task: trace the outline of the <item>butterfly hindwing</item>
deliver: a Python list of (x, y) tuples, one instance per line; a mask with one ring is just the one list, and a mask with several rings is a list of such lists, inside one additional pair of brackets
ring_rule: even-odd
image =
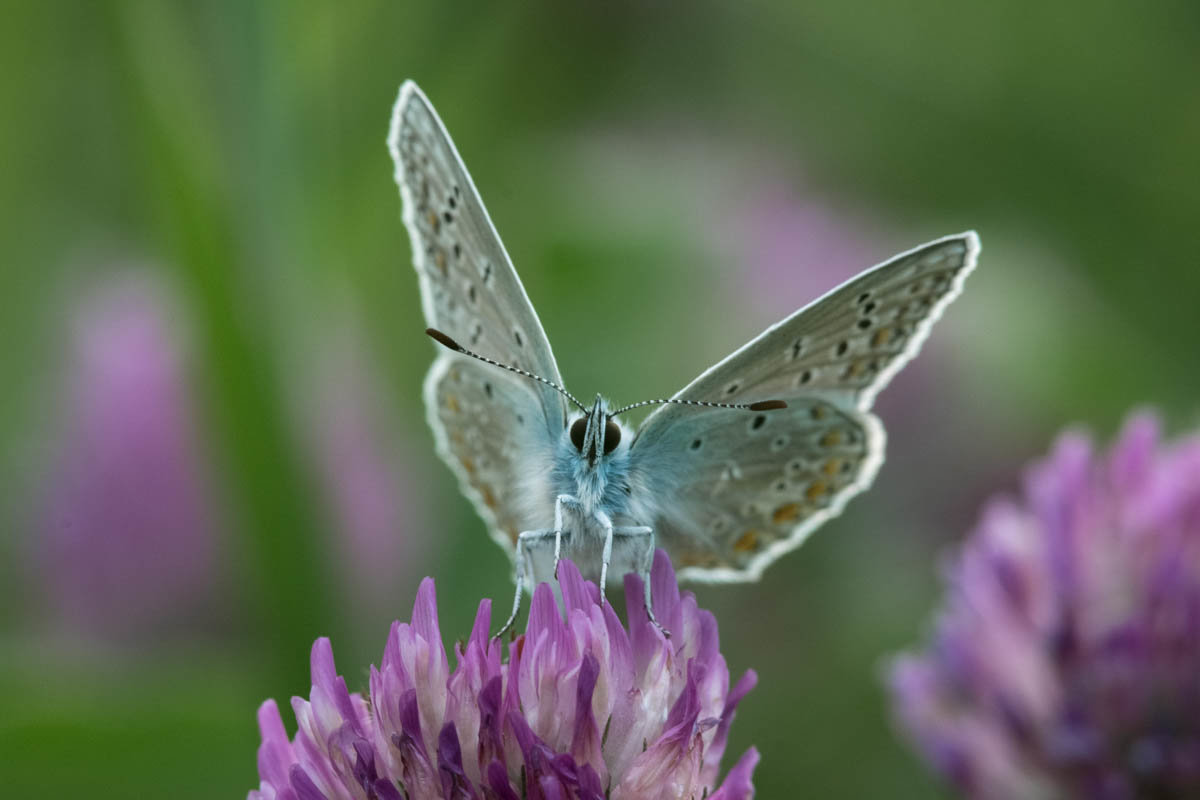
[(439, 454), (449, 464), (458, 477), (463, 490), (487, 524), (492, 538), (513, 553), (518, 535), (532, 526), (527, 500), (536, 489), (531, 483), (539, 474), (527, 465), (549, 459), (545, 438), (537, 429), (541, 412), (540, 401), (532, 382), (481, 362), (445, 354), (436, 360), (425, 381), (425, 400), (428, 418), (433, 429)]
[(726, 410), (696, 410), (667, 427), (648, 431), (638, 440), (639, 478), (650, 490), (657, 543), (668, 551), (681, 576), (708, 581), (752, 580), (775, 558), (800, 544), (820, 523), (838, 513), (847, 500), (870, 485), (882, 459), (884, 433), (875, 416), (815, 398), (789, 401), (788, 408), (757, 412)]
[[(466, 347), (502, 362), (531, 371), (555, 383), (562, 383), (547, 337), (475, 188), (445, 128), (422, 91), (411, 81), (404, 83), (394, 109), (389, 144), (402, 197), (405, 223), (413, 246), (414, 265), (419, 276), (424, 314), (429, 325), (442, 331)], [(551, 437), (563, 429), (566, 408), (562, 396), (549, 387), (531, 384), (527, 389), (538, 397), (542, 408), (539, 417)]]

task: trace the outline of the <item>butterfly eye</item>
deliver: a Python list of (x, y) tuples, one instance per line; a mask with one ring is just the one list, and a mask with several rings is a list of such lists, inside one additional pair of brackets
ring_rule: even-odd
[(570, 438), (577, 451), (582, 452), (586, 430), (586, 417), (581, 417), (572, 424), (570, 430)]
[(606, 420), (605, 435), (604, 452), (606, 455), (612, 453), (620, 443), (621, 433), (620, 427), (610, 419)]

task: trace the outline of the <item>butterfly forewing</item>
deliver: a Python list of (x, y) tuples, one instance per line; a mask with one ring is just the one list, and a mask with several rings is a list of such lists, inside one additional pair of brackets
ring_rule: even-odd
[[(443, 331), (465, 347), (561, 384), (561, 379), (545, 333), (468, 174), (446, 130), (421, 90), (409, 81), (402, 88), (394, 110), (389, 142), (404, 206), (404, 219), (412, 242), (414, 262), (420, 280), (424, 314), (429, 325)], [(557, 435), (565, 421), (564, 399), (550, 387), (531, 384), (528, 388), (540, 399), (542, 420), (551, 435)]]
[[(675, 396), (680, 398), (727, 402), (821, 396), (865, 411), (893, 374), (915, 355), (933, 323), (961, 289), (962, 283), (974, 266), (979, 241), (973, 232), (940, 239), (898, 256), (860, 275), (774, 326), (700, 376)], [(677, 407), (663, 406), (646, 420), (646, 428), (681, 414)]]

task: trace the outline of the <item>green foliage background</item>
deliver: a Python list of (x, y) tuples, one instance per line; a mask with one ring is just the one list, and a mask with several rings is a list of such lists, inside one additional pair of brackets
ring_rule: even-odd
[[(1176, 431), (1195, 421), (1200, 295), (1200, 10), (1181, 0), (1032, 3), (563, 3), (519, 3), (33, 3), (10, 6), (0, 31), (1, 185), (0, 381), (0, 781), (6, 795), (86, 793), (89, 797), (237, 797), (256, 784), (254, 710), (263, 698), (308, 694), (308, 650), (315, 636), (331, 635), (341, 672), (360, 688), (394, 617), (408, 617), (417, 575), (435, 575), (446, 636), (465, 636), (480, 596), (509, 597), (508, 567), (434, 455), (418, 387), (431, 358), (384, 138), (399, 82), (416, 78), (445, 118), (540, 313), (571, 389), (629, 400), (666, 395), (771, 321), (731, 295), (751, 266), (715, 245), (696, 203), (720, 216), (748, 204), (740, 165), (752, 164), (873, 225), (873, 261), (940, 235), (975, 227), (984, 241), (980, 268), (934, 337), (939, 356), (923, 374), (896, 379), (917, 412), (888, 414), (892, 450), (875, 488), (754, 586), (695, 588), (718, 617), (732, 672), (756, 667), (761, 683), (741, 707), (730, 754), (758, 745), (760, 797), (930, 797), (940, 790), (892, 732), (879, 676), (883, 657), (919, 640), (938, 596), (937, 556), (966, 534), (984, 497), (1017, 485), (1020, 464), (1044, 451), (1056, 430), (1079, 421), (1107, 438), (1131, 406), (1153, 403)], [(230, 512), (221, 529), (230, 577), (226, 615), (206, 629), (99, 649), (46, 635), (39, 588), (23, 561), (53, 455), (72, 297), (129, 260), (153, 265), (177, 292), (189, 330), (191, 380), (206, 446)], [(426, 527), (396, 534), (430, 541), (417, 563), (403, 565), (385, 607), (353, 608), (327, 566), (339, 543), (288, 412), (290, 380), (335, 308), (350, 308), (367, 333), (387, 406), (429, 491)]]

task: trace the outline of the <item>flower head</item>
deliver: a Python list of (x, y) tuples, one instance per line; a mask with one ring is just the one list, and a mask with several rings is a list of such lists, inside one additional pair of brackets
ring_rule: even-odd
[(433, 580), (427, 578), (419, 588), (411, 623), (394, 623), (379, 667), (370, 669), (369, 699), (351, 693), (335, 669), (328, 639), (317, 640), (312, 655), (313, 688), (309, 699), (292, 700), (300, 731), (289, 742), (274, 701), (266, 701), (258, 712), (263, 741), (259, 751), (260, 789), (250, 792), (250, 800), (329, 798), (530, 800), (701, 798), (736, 800), (752, 797), (751, 774), (759, 756), (751, 748), (713, 792), (736, 705), (757, 681), (749, 671), (731, 689), (712, 614), (699, 609), (691, 593), (680, 594), (667, 557), (659, 551), (651, 575), (656, 616), (674, 634), (667, 640), (650, 622), (641, 604), (642, 582), (633, 574), (624, 579), (630, 617), (628, 629), (569, 561), (560, 564), (559, 579), (566, 618), (561, 617), (552, 588), (544, 583), (535, 589), (526, 632), (508, 646), (508, 661), (502, 661), (503, 642), (489, 638), (490, 600), (482, 600), (469, 640), (456, 648), (456, 668), (451, 672), (439, 630)]
[(972, 797), (986, 798), (1086, 797), (1090, 798), (1191, 797), (1200, 795), (1200, 436), (1163, 448), (1153, 417), (1133, 417), (1108, 457), (1097, 457), (1085, 436), (1063, 435), (1048, 459), (1028, 472), (1023, 501), (994, 500), (951, 571), (948, 600), (928, 653), (898, 659), (890, 676), (900, 723), (914, 736), (929, 762)]

